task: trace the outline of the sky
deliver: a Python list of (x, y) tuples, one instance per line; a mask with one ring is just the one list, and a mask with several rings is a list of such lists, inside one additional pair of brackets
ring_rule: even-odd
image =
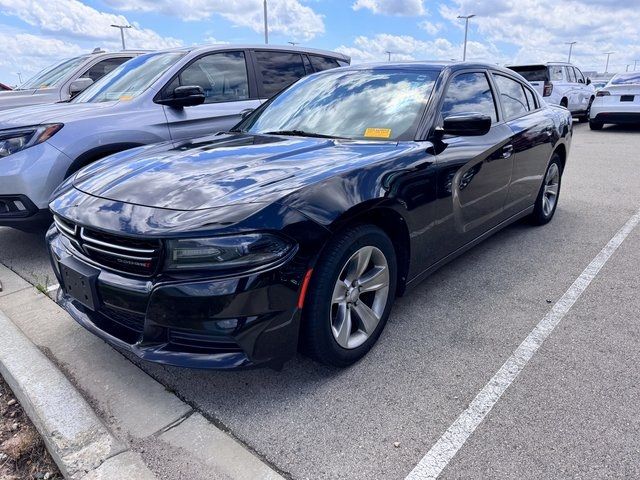
[[(455, 18), (459, 15), (475, 14), (470, 23), (467, 59), (504, 64), (567, 60), (569, 48), (566, 42), (574, 42), (572, 61), (584, 70), (604, 71), (606, 56), (603, 52), (612, 51), (609, 72), (623, 71), (636, 60), (640, 71), (640, 0), (447, 0), (439, 2), (424, 0), (269, 0), (270, 44), (300, 43), (305, 46), (341, 51), (351, 56), (354, 63), (387, 60), (390, 50), (392, 60), (461, 59), (465, 21)], [(120, 50), (120, 33), (110, 24), (131, 24), (134, 28), (126, 31), (127, 48), (161, 49), (175, 46), (214, 43), (264, 43), (262, 0), (0, 0), (0, 83), (17, 84), (19, 71), (24, 80), (46, 66), (65, 58), (88, 52), (97, 47), (109, 50)]]

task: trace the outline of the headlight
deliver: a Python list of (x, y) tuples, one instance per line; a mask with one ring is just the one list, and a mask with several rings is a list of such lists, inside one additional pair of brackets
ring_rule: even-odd
[(63, 127), (63, 124), (50, 124), (31, 127), (0, 131), (0, 158), (6, 157), (12, 154), (43, 142), (50, 138)]
[(215, 270), (227, 269), (250, 268), (272, 263), (286, 256), (294, 246), (283, 238), (272, 234), (258, 233), (234, 236), (191, 239), (168, 240), (167, 247), (166, 270), (208, 269)]

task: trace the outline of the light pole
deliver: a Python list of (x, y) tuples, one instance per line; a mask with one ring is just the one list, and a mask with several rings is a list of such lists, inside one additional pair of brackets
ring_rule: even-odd
[(291, 41), (287, 42), (287, 43), (293, 46), (297, 45), (298, 44), (300, 43), (298, 42)]
[(265, 44), (269, 44), (268, 29), (268, 11), (267, 0), (264, 0), (263, 5), (264, 3), (264, 30)]
[(460, 15), (456, 18), (461, 19), (465, 19), (465, 33), (464, 38), (463, 57), (463, 61), (466, 61), (467, 40), (468, 36), (468, 31), (469, 19), (475, 17), (475, 13), (470, 15), (464, 16), (460, 16)]
[(394, 52), (389, 51), (385, 51), (386, 54), (387, 52), (388, 58), (389, 63), (391, 60), (391, 54)]
[(116, 28), (120, 29), (122, 45), (122, 50), (126, 50), (124, 32), (125, 29), (129, 29), (133, 27), (130, 25), (117, 25), (113, 24), (110, 26)]
[(566, 42), (564, 43), (570, 45), (568, 59), (568, 63), (572, 62), (571, 61), (572, 51), (573, 45), (577, 43), (578, 42), (575, 41), (571, 42)]
[(624, 71), (629, 72), (629, 67), (632, 65), (630, 64), (626, 64), (626, 70)]
[(634, 60), (634, 71), (636, 71), (636, 68), (638, 60)]
[(19, 84), (22, 84), (22, 81), (21, 72), (16, 72), (14, 73), (18, 76), (19, 82)]
[(611, 55), (616, 52), (602, 52), (607, 55), (607, 57), (605, 69), (605, 74), (608, 73), (608, 68), (609, 64), (610, 56)]

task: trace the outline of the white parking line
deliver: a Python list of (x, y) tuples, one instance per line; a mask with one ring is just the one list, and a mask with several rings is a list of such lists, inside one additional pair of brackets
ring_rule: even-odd
[(513, 353), (498, 371), (441, 437), (406, 478), (406, 480), (417, 480), (436, 479), (479, 425), (551, 333), (589, 285), (611, 256), (640, 222), (640, 209), (616, 234), (592, 261), (564, 294)]

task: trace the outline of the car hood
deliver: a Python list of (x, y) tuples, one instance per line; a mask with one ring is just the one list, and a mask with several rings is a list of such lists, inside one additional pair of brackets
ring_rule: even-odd
[(64, 123), (73, 120), (79, 120), (96, 116), (112, 107), (119, 102), (85, 103), (64, 103), (59, 103), (36, 105), (12, 109), (3, 111), (0, 115), (0, 130), (5, 129), (14, 128), (51, 123)]
[(388, 158), (391, 153), (406, 147), (390, 142), (356, 142), (327, 139), (274, 136), (232, 135), (227, 134), (189, 141), (175, 146), (167, 144), (120, 153), (100, 161), (80, 171), (73, 180), (75, 188), (87, 194), (109, 200), (150, 207), (179, 210), (197, 210), (239, 204), (274, 201), (307, 185), (319, 182), (329, 177)]

